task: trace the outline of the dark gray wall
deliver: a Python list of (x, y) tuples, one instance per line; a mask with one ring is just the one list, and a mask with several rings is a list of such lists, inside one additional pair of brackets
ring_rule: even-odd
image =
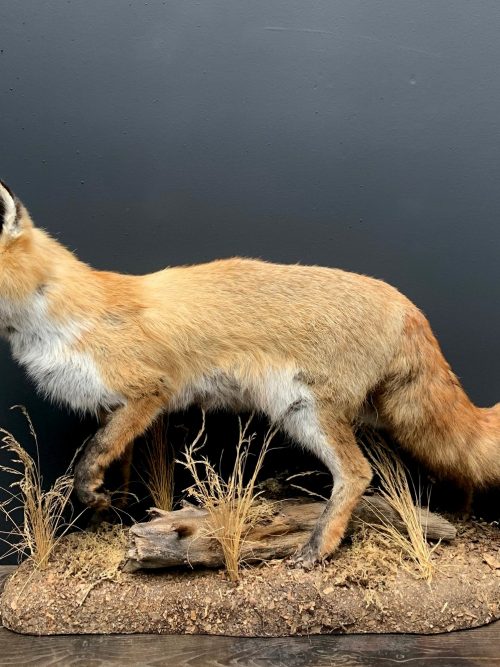
[[(0, 174), (25, 201), (37, 221), (96, 267), (143, 273), (163, 266), (238, 254), (281, 261), (326, 264), (378, 276), (398, 286), (426, 311), (448, 357), (473, 399), (484, 405), (500, 399), (499, 311), (500, 187), (500, 4), (496, 1), (376, 1), (214, 0), (165, 2), (6, 0), (0, 1)], [(0, 425), (21, 428), (8, 409), (14, 403), (25, 403), (36, 422), (47, 475), (63, 469), (88, 426), (40, 401), (0, 344)]]

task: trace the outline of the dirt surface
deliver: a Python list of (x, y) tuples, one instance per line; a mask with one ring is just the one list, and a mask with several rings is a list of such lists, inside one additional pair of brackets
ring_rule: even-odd
[(172, 571), (127, 574), (118, 569), (125, 536), (115, 528), (99, 538), (91, 537), (86, 533), (71, 535), (62, 542), (45, 571), (34, 570), (28, 561), (20, 566), (6, 583), (0, 606), (4, 626), (15, 631), (40, 635), (94, 633), (135, 633), (206, 634), (240, 636), (275, 636), (377, 632), (434, 633), (478, 626), (500, 618), (500, 535), (498, 527), (479, 522), (458, 523), (458, 538), (451, 544), (439, 544), (434, 553), (435, 573), (430, 584), (418, 578), (412, 564), (407, 562), (374, 531), (362, 531), (340, 549), (334, 560), (309, 572), (289, 567), (286, 563), (276, 561), (243, 570), (239, 584), (230, 583), (223, 571)]

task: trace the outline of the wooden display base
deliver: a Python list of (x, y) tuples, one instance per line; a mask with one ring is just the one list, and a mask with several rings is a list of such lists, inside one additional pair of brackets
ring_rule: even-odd
[[(471, 522), (458, 524), (457, 536), (449, 543), (441, 542), (434, 552), (435, 574), (430, 584), (416, 577), (412, 566), (381, 540), (373, 528), (357, 532), (339, 550), (331, 561), (308, 571), (292, 568), (283, 560), (270, 560), (243, 570), (238, 584), (231, 583), (222, 569), (193, 570), (188, 567), (150, 572), (136, 568), (165, 563), (166, 554), (173, 553), (182, 562), (202, 562), (210, 554), (212, 567), (220, 561), (220, 553), (206, 535), (195, 533), (203, 524), (204, 516), (190, 507), (177, 512), (157, 515), (149, 524), (139, 524), (132, 528), (128, 548), (121, 541), (126, 568), (107, 575), (108, 553), (102, 549), (102, 561), (76, 573), (71, 554), (84, 553), (88, 540), (86, 534), (73, 534), (62, 541), (45, 571), (35, 571), (29, 562), (22, 564), (8, 580), (0, 604), (4, 626), (18, 632), (41, 635), (103, 633), (206, 634), (240, 636), (282, 636), (318, 634), (379, 632), (434, 633), (478, 626), (500, 618), (500, 561), (498, 528), (484, 523)], [(303, 541), (309, 525), (321, 509), (321, 504), (311, 503), (299, 504), (295, 501), (283, 504), (277, 519), (260, 528), (262, 545), (268, 550), (268, 556), (284, 555), (297, 547), (300, 533)], [(257, 557), (255, 544), (252, 551), (246, 554), (249, 560)], [(269, 547), (274, 539), (281, 549)], [(290, 532), (282, 531), (285, 524)]]

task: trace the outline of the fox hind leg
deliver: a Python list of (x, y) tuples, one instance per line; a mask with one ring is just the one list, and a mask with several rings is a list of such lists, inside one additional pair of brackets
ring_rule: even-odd
[(333, 553), (343, 537), (352, 513), (370, 482), (372, 475), (371, 467), (357, 444), (351, 425), (347, 422), (334, 419), (327, 406), (317, 411), (310, 407), (302, 414), (297, 411), (285, 418), (283, 424), (284, 430), (301, 445), (320, 459), (332, 474), (333, 486), (331, 496), (308, 541), (296, 555), (295, 562), (309, 567)]

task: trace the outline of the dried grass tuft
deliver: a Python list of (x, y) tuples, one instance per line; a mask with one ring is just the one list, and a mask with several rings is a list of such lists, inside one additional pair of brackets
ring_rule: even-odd
[(239, 437), (236, 447), (234, 467), (226, 481), (206, 456), (200, 456), (200, 450), (206, 442), (205, 427), (205, 413), (202, 417), (202, 425), (194, 441), (183, 453), (183, 458), (179, 461), (192, 475), (194, 482), (186, 491), (191, 498), (208, 512), (208, 534), (218, 540), (223, 553), (226, 570), (231, 581), (238, 582), (242, 560), (242, 548), (248, 540), (248, 534), (259, 522), (271, 515), (270, 504), (261, 501), (262, 491), (257, 490), (256, 481), (270, 444), (275, 434), (274, 430), (268, 430), (248, 476), (247, 470), (250, 454), (250, 447), (255, 438), (255, 433), (249, 435), (249, 429), (253, 418), (253, 414), (244, 425), (239, 418)]
[(393, 545), (399, 549), (405, 559), (413, 564), (415, 571), (420, 578), (430, 582), (434, 574), (435, 566), (432, 556), (439, 543), (431, 547), (427, 542), (426, 523), (422, 524), (421, 517), (419, 510), (425, 512), (422, 507), (422, 494), (420, 489), (416, 496), (417, 507), (412, 494), (410, 484), (411, 477), (406, 467), (393, 451), (382, 441), (371, 438), (369, 445), (365, 450), (375, 472), (380, 477), (380, 487), (379, 492), (397, 514), (401, 517), (406, 529), (406, 534), (398, 531), (385, 516), (372, 505), (382, 524), (370, 526), (381, 534)]
[(372, 530), (370, 526), (360, 526), (352, 536), (352, 543), (344, 553), (348, 553), (348, 559), (344, 558), (343, 566), (336, 569), (333, 582), (335, 586), (349, 587), (354, 586), (364, 590), (363, 596), (367, 607), (374, 606), (382, 610), (381, 598), (384, 591), (392, 586), (401, 564), (401, 552), (388, 537), (376, 531)]
[(175, 461), (173, 449), (166, 437), (166, 424), (163, 414), (155, 422), (149, 432), (146, 447), (146, 475), (142, 479), (151, 497), (156, 508), (170, 512), (173, 508), (174, 486), (174, 475)]
[(56, 557), (51, 565), (51, 569), (58, 572), (65, 577), (77, 578), (83, 581), (90, 581), (95, 579), (110, 578), (118, 573), (119, 567), (123, 560), (127, 544), (127, 533), (123, 526), (102, 523), (96, 531), (76, 531), (66, 535), (60, 541), (55, 550)]
[[(58, 477), (48, 490), (43, 490), (43, 479), (41, 473), (37, 437), (28, 414), (23, 406), (15, 406), (23, 412), (36, 446), (36, 460), (32, 458), (11, 433), (0, 428), (1, 440), (2, 444), (0, 448), (14, 455), (11, 466), (0, 465), (0, 469), (14, 477), (14, 481), (2, 491), (7, 492), (8, 498), (0, 504), (0, 511), (10, 526), (10, 530), (0, 531), (1, 539), (11, 547), (5, 557), (17, 552), (19, 558), (28, 557), (37, 569), (44, 569), (59, 540), (73, 524), (76, 519), (66, 520), (66, 514), (72, 515), (72, 507), (70, 498), (73, 488), (73, 477), (68, 473)], [(23, 515), (22, 522), (18, 522), (17, 515), (20, 510)]]
[(104, 581), (120, 582), (122, 574), (121, 565), (124, 559), (127, 545), (127, 531), (120, 525), (113, 525), (104, 523), (95, 532), (73, 532), (64, 536), (58, 543), (55, 549), (54, 557), (50, 564), (50, 571), (56, 573), (63, 579), (69, 578), (80, 582), (78, 598), (78, 604), (82, 605), (91, 590)]

